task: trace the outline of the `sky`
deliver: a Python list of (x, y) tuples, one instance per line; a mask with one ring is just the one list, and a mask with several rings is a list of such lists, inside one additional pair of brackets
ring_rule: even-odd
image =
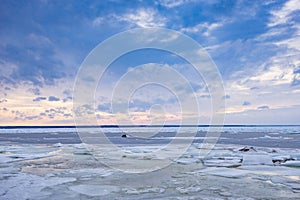
[[(220, 72), (225, 90), (225, 124), (300, 124), (300, 0), (277, 1), (269, 0), (264, 1), (184, 0), (123, 1), (119, 0), (95, 1), (77, 1), (73, 0), (61, 1), (34, 0), (26, 1), (2, 0), (0, 7), (0, 125), (74, 125), (73, 92), (74, 83), (82, 62), (97, 45), (114, 35), (131, 29), (157, 27), (171, 29), (187, 35), (201, 45), (208, 53)], [(211, 119), (211, 96), (201, 76), (196, 74), (191, 64), (173, 54), (155, 49), (144, 49), (123, 55), (113, 62), (98, 84), (93, 105), (86, 105), (85, 109), (93, 113), (99, 124), (117, 124), (109, 96), (123, 75), (142, 65), (150, 67), (167, 66), (177, 71), (189, 81), (198, 99), (200, 112), (195, 115), (191, 113), (191, 117), (197, 117), (200, 124), (209, 124)], [(138, 88), (128, 101), (128, 109), (124, 114), (126, 121), (135, 124), (178, 124), (182, 118), (180, 104), (172, 92), (158, 85), (154, 84)], [(136, 70), (131, 75), (139, 80), (149, 76)]]

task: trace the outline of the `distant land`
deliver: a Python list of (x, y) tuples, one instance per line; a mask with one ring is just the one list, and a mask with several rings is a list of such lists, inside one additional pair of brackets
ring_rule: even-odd
[(287, 125), (282, 125), (278, 124), (274, 125), (245, 125), (241, 124), (233, 125), (235, 124), (219, 125), (207, 125), (209, 124), (201, 125), (181, 125), (175, 124), (173, 125), (105, 125), (85, 126), (48, 126), (50, 125), (42, 126), (0, 126), (0, 129), (6, 129), (25, 128), (110, 128), (129, 127), (283, 127), (281, 126), (285, 127), (300, 126), (300, 125), (293, 124)]

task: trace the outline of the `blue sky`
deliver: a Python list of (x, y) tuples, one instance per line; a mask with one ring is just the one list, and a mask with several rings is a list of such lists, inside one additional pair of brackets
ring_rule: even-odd
[[(299, 0), (281, 1), (259, 1), (185, 0), (121, 1), (117, 0), (103, 1), (20, 1), (2, 0), (0, 7), (0, 125), (73, 124), (72, 91), (76, 74), (83, 60), (94, 47), (114, 34), (134, 28), (157, 27), (172, 29), (188, 35), (206, 49), (217, 66), (223, 78), (226, 95), (226, 124), (300, 124), (300, 17)], [(142, 64), (155, 63), (171, 66), (189, 78), (202, 103), (203, 111), (200, 117), (202, 123), (209, 123), (210, 98), (200, 77), (195, 77), (193, 72), (183, 60), (168, 53), (156, 50), (146, 50), (130, 53), (114, 62), (101, 83), (96, 98), (97, 116), (101, 124), (109, 124), (113, 122), (109, 99), (105, 94), (111, 89), (116, 81), (129, 69)], [(177, 123), (178, 102), (172, 100), (172, 95), (165, 90), (164, 95), (154, 97), (149, 94), (158, 88), (153, 87), (141, 89), (130, 102), (130, 113), (135, 123), (148, 123), (152, 105), (164, 105), (169, 123)], [(153, 107), (152, 112), (159, 112), (161, 107)]]

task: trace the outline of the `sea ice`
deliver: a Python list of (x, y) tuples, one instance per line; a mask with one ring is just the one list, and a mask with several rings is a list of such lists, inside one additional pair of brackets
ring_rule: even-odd
[(93, 197), (98, 196), (104, 196), (110, 194), (110, 193), (119, 191), (119, 188), (115, 186), (107, 185), (93, 185), (84, 184), (80, 185), (70, 186), (69, 189), (75, 192), (89, 196)]
[(5, 199), (16, 199), (20, 200), (24, 199), (37, 199), (38, 197), (50, 195), (48, 193), (41, 190), (47, 187), (51, 187), (62, 184), (70, 182), (76, 181), (76, 178), (69, 177), (53, 177), (49, 178), (45, 177), (23, 173), (20, 173), (16, 176), (11, 176), (7, 178), (6, 183), (5, 185), (1, 185), (1, 187), (0, 194), (4, 195)]

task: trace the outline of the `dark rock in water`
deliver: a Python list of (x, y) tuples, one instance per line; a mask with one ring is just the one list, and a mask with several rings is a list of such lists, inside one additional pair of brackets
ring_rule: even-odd
[(241, 149), (238, 150), (240, 151), (247, 152), (251, 150), (256, 151), (253, 147), (246, 147), (248, 146), (245, 147)]
[(125, 138), (128, 136), (126, 134), (121, 134), (123, 135), (120, 137)]

